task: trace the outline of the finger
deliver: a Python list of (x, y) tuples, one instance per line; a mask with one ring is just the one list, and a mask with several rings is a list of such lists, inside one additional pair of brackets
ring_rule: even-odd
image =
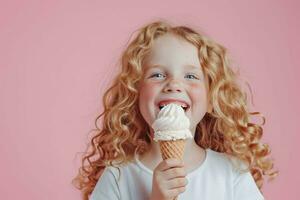
[(180, 194), (184, 192), (185, 192), (186, 188), (187, 187), (180, 187), (171, 189), (168, 191), (168, 195), (172, 198), (176, 197)]
[(167, 189), (172, 189), (180, 187), (185, 187), (188, 183), (188, 182), (187, 178), (176, 178), (172, 179), (166, 182), (167, 187), (169, 188)]
[(164, 160), (159, 164), (157, 168), (161, 171), (164, 171), (170, 168), (175, 167), (183, 167), (184, 165), (182, 160), (177, 159), (173, 158), (169, 158), (169, 159)]
[(171, 168), (164, 171), (163, 172), (162, 174), (166, 180), (168, 180), (179, 177), (185, 177), (187, 175), (184, 167), (173, 167), (175, 168)]

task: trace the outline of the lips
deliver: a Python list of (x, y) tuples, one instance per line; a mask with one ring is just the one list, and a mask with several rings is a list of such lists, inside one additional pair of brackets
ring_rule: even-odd
[(159, 103), (157, 105), (160, 110), (165, 106), (171, 103), (177, 104), (178, 105), (182, 107), (185, 111), (186, 112), (190, 107), (190, 105), (186, 102), (184, 100), (172, 99), (164, 99), (166, 100), (159, 101)]

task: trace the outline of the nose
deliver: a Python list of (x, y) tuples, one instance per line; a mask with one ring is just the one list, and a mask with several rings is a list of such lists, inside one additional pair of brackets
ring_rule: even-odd
[(163, 91), (166, 92), (182, 92), (182, 88), (181, 83), (177, 80), (173, 78), (173, 79), (170, 80), (166, 85)]

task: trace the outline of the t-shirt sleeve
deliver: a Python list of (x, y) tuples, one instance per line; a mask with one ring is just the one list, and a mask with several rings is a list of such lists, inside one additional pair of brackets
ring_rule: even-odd
[(234, 188), (234, 192), (233, 190), (234, 196), (234, 200), (264, 200), (264, 198), (256, 184), (254, 179), (250, 171), (243, 173), (235, 172), (237, 173), (235, 178), (234, 179), (234, 184), (233, 182)]
[(106, 167), (103, 172), (95, 186), (93, 191), (89, 199), (90, 200), (104, 200), (102, 199), (109, 200), (118, 200), (122, 199), (120, 197), (119, 186), (117, 182), (117, 179), (116, 175), (112, 169), (113, 168), (107, 167)]

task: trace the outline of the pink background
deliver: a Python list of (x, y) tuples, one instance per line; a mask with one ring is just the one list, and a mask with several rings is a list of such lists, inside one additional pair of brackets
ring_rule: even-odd
[(88, 131), (94, 127), (94, 119), (102, 110), (102, 94), (115, 70), (119, 56), (131, 34), (142, 25), (155, 19), (163, 18), (178, 23), (186, 23), (200, 27), (210, 36), (228, 48), (236, 67), (240, 67), (242, 76), (251, 84), (254, 96), (254, 111), (261, 111), (267, 119), (264, 129), (263, 141), (269, 143), (271, 147), (276, 169), (280, 170), (280, 176), (272, 182), (265, 182), (264, 190), (266, 199), (278, 200), (285, 199), (294, 200), (299, 199), (299, 190), (296, 186), (300, 181), (298, 172), (300, 167), (299, 154), (299, 130), (298, 125), (299, 103), (299, 54), (300, 35), (299, 20), (299, 3), (295, 0), (278, 1), (272, 0), (266, 1), (256, 0), (248, 1), (232, 0), (186, 1), (174, 2), (174, 0), (164, 1), (112, 1), (108, 2), (92, 0), (88, 1), (0, 1), (0, 111), (1, 115), (0, 126), (0, 154), (1, 158), (0, 185), (1, 199), (29, 199), (33, 200), (44, 199), (80, 199), (79, 193), (71, 184), (71, 179), (76, 175), (81, 158), (76, 153), (84, 150), (89, 137)]

